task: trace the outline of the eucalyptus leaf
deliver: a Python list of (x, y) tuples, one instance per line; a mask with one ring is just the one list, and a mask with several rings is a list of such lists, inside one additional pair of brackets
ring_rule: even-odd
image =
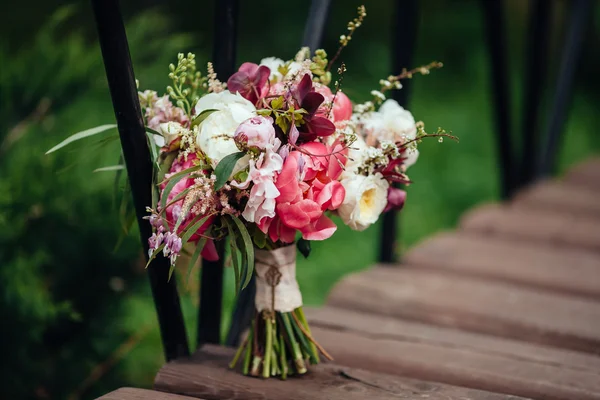
[(215, 112), (220, 110), (214, 109), (208, 109), (203, 111), (197, 116), (192, 120), (191, 126), (192, 128), (195, 126), (199, 125), (210, 115)]
[(227, 181), (227, 180), (232, 173), (236, 163), (240, 159), (247, 153), (243, 152), (237, 152), (228, 155), (221, 160), (217, 166), (214, 171), (216, 178), (214, 190), (216, 191), (222, 188)]
[(104, 167), (98, 168), (92, 171), (95, 173), (100, 172), (106, 172), (122, 170), (126, 167), (125, 166), (121, 164), (117, 165), (115, 165)]
[(93, 128), (76, 133), (70, 136), (69, 137), (50, 149), (44, 154), (49, 154), (66, 146), (71, 143), (106, 131), (112, 129), (116, 128), (118, 126), (115, 124), (106, 124)]
[[(232, 227), (233, 222), (229, 222), (227, 218), (224, 218), (226, 224), (229, 231), (229, 242), (231, 249), (231, 254), (234, 271), (235, 289), (236, 296), (240, 290), (240, 283), (241, 279), (240, 272), (240, 261), (238, 257), (241, 253), (237, 245), (236, 241), (236, 237)], [(242, 254), (242, 265), (244, 261)]]

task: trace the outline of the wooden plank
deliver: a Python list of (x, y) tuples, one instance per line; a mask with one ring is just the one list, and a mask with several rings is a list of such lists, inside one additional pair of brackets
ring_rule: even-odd
[(121, 388), (107, 394), (97, 399), (98, 400), (199, 400), (195, 398), (150, 390), (133, 388), (125, 387), (127, 388)]
[(577, 185), (588, 188), (593, 190), (600, 191), (600, 158), (592, 158), (577, 165), (565, 174), (564, 181), (574, 185)]
[(565, 182), (551, 181), (543, 181), (526, 188), (518, 193), (510, 203), (513, 207), (545, 210), (587, 217), (600, 218), (600, 202), (598, 198), (598, 192), (582, 186), (570, 184)]
[(365, 312), (402, 318), (483, 333), (512, 338), (569, 349), (600, 354), (600, 303), (584, 299), (527, 289), (516, 285), (479, 278), (460, 276), (442, 271), (427, 271), (416, 267), (402, 268), (391, 268), (382, 266), (348, 276), (335, 286), (328, 299), (328, 305)]
[(587, 249), (591, 251), (600, 252), (600, 222), (596, 219), (553, 212), (542, 211), (533, 209), (517, 209), (495, 204), (488, 204), (469, 212), (461, 218), (460, 230), (484, 235), (501, 237), (512, 240), (544, 243), (549, 246), (561, 246), (573, 248)]
[(298, 377), (291, 377), (285, 381), (277, 379), (264, 379), (245, 377), (238, 372), (227, 369), (227, 365), (233, 356), (233, 350), (207, 344), (190, 359), (174, 361), (165, 365), (158, 373), (155, 380), (155, 389), (164, 391), (202, 397), (206, 399), (249, 400), (261, 399), (270, 400), (290, 399), (301, 400), (314, 400), (318, 399), (339, 400), (367, 399), (371, 400), (415, 398), (440, 399), (484, 399), (488, 400), (507, 399), (516, 399), (516, 397), (465, 388), (454, 387), (439, 383), (426, 382), (330, 364), (322, 364), (312, 367), (308, 374)]
[(536, 398), (569, 400), (574, 399), (600, 399), (600, 358), (577, 352), (530, 344), (523, 342), (379, 316), (331, 307), (308, 309), (307, 314), (314, 336), (340, 364), (393, 374), (496, 392)]
[(410, 250), (403, 258), (406, 264), (423, 268), (449, 270), (455, 273), (495, 279), (585, 297), (600, 299), (600, 257), (598, 253), (575, 249), (540, 246), (526, 242), (511, 241), (467, 234), (459, 232), (447, 232), (433, 236)]

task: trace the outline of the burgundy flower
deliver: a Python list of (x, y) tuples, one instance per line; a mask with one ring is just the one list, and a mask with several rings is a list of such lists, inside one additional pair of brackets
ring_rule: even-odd
[(270, 74), (270, 70), (267, 66), (262, 66), (252, 63), (247, 62), (242, 64), (237, 72), (231, 76), (227, 82), (228, 89), (233, 93), (239, 92), (241, 96), (253, 103), (256, 104), (258, 100), (266, 95), (268, 91), (268, 81)]
[(328, 119), (324, 117), (316, 115), (319, 108), (324, 100), (324, 96), (314, 91), (311, 76), (306, 73), (302, 79), (296, 87), (294, 93), (294, 98), (300, 107), (307, 111), (303, 116), (305, 123), (299, 127), (299, 140), (303, 142), (313, 141), (318, 137), (323, 137), (331, 135), (335, 132), (335, 125)]

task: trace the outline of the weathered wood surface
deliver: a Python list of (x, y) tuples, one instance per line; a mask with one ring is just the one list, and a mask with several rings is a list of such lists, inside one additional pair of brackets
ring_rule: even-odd
[(473, 389), (454, 387), (439, 383), (426, 382), (330, 364), (324, 364), (311, 368), (308, 374), (300, 377), (290, 377), (286, 382), (275, 379), (264, 379), (245, 377), (238, 372), (227, 369), (227, 365), (233, 356), (233, 350), (211, 345), (207, 345), (189, 359), (176, 361), (166, 364), (158, 373), (155, 380), (155, 386), (157, 390), (177, 393), (200, 397), (210, 400), (224, 399), (253, 400), (257, 399), (276, 400), (284, 399), (311, 400), (319, 399), (340, 400), (367, 399), (371, 400), (388, 399), (426, 399), (431, 400), (440, 399), (484, 399), (488, 400), (507, 399), (515, 399), (517, 397), (485, 392)]
[(495, 236), (517, 241), (528, 241), (532, 243), (542, 243), (548, 246), (560, 246), (583, 249), (600, 252), (600, 224), (597, 219), (560, 213), (530, 209), (520, 209), (507, 206), (488, 204), (469, 212), (462, 217), (459, 230), (475, 233), (482, 235)]
[(512, 207), (546, 210), (563, 214), (587, 217), (600, 218), (600, 208), (599, 193), (584, 186), (555, 181), (544, 181), (526, 188), (518, 193), (510, 203)]
[(593, 158), (583, 162), (570, 169), (565, 176), (563, 180), (571, 184), (577, 185), (591, 189), (600, 191), (600, 158)]
[(483, 277), (561, 292), (574, 295), (600, 299), (600, 255), (594, 252), (565, 248), (556, 248), (524, 242), (505, 240), (456, 232), (447, 232), (433, 236), (412, 249), (403, 257), (403, 261), (408, 265), (431, 269), (439, 269), (461, 274)]
[(435, 324), (570, 349), (600, 354), (600, 303), (580, 298), (532, 290), (517, 285), (478, 278), (461, 276), (443, 271), (429, 271), (414, 267), (392, 268), (376, 267), (366, 271), (348, 276), (335, 286), (329, 297), (327, 304), (331, 306)]
[(308, 309), (307, 314), (314, 336), (332, 355), (337, 363), (369, 370), (496, 392), (536, 398), (569, 400), (574, 399), (600, 399), (600, 358), (581, 353), (485, 335), (466, 332), (331, 307), (325, 307), (320, 309)]
[(132, 388), (121, 388), (105, 395), (96, 400), (197, 400), (199, 399), (190, 397), (155, 391), (142, 389)]

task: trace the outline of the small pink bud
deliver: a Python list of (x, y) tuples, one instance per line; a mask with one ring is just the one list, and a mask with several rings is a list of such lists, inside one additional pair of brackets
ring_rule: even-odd
[(252, 149), (263, 150), (273, 144), (275, 139), (275, 130), (273, 126), (273, 119), (269, 117), (257, 116), (247, 120), (240, 124), (235, 133), (234, 138), (239, 147)]

